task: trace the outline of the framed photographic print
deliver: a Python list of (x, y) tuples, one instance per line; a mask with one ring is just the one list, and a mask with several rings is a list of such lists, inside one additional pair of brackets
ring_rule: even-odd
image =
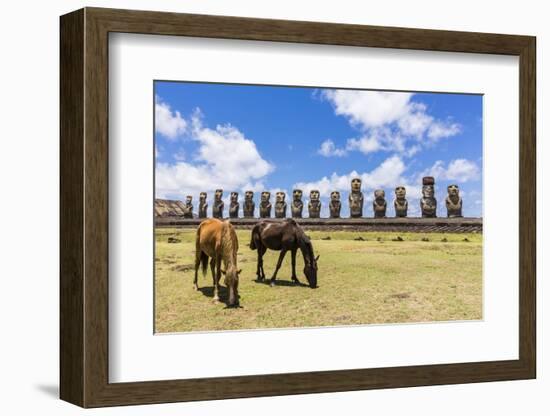
[(311, 393), (535, 378), (536, 372), (535, 277), (535, 41), (534, 37), (90, 8), (61, 16), (61, 399), (86, 407)]

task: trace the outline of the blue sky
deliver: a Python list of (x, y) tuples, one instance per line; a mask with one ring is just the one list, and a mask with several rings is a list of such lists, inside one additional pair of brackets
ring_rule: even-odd
[(214, 189), (222, 187), (227, 201), (231, 191), (239, 191), (241, 200), (246, 189), (254, 190), (257, 202), (262, 190), (277, 191), (285, 191), (289, 203), (293, 187), (304, 189), (304, 203), (311, 189), (321, 190), (323, 206), (322, 214), (327, 216), (329, 191), (338, 190), (342, 193), (343, 216), (347, 215), (347, 196), (352, 176), (362, 177), (365, 202), (364, 216), (372, 216), (371, 203), (374, 189), (385, 188), (389, 215), (393, 215), (393, 189), (399, 185), (406, 185), (411, 217), (418, 215), (422, 175), (435, 175), (438, 216), (446, 216), (444, 201), (447, 184), (455, 183), (460, 186), (466, 216), (482, 216), (482, 95), (416, 93), (268, 86), (257, 86), (155, 81), (155, 96), (156, 198), (182, 199), (191, 194), (196, 204), (200, 190), (208, 192), (211, 201)]

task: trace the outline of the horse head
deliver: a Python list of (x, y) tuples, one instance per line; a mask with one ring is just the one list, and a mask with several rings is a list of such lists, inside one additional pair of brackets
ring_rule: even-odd
[(234, 265), (227, 267), (227, 270), (220, 270), (225, 277), (225, 284), (229, 291), (228, 306), (237, 306), (239, 303), (238, 287), (239, 275), (241, 273), (241, 269), (237, 269)]
[(305, 246), (304, 255), (304, 273), (308, 281), (310, 288), (317, 288), (317, 273), (318, 269), (317, 262), (319, 258), (319, 254), (316, 258), (314, 255), (313, 246), (309, 238), (304, 235), (304, 242)]

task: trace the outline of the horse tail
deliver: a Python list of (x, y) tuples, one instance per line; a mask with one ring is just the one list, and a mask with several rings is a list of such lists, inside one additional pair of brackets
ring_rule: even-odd
[(285, 221), (290, 224), (295, 226), (298, 225), (294, 218), (286, 218)]
[(201, 252), (200, 257), (200, 259), (202, 271), (203, 276), (205, 276), (207, 272), (208, 260), (208, 256), (203, 252)]
[(251, 240), (249, 246), (251, 250), (256, 250), (257, 248), (255, 241), (255, 236), (257, 235), (258, 231), (257, 224), (253, 229), (251, 235)]
[(200, 264), (202, 268), (202, 272), (203, 276), (206, 275), (207, 271), (208, 263), (208, 255), (201, 250), (200, 243), (201, 224), (197, 229), (196, 236), (196, 263), (200, 263)]

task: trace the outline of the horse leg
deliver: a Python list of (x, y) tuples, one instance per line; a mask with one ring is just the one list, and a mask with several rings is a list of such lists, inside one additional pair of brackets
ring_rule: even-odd
[(197, 253), (196, 255), (195, 266), (195, 272), (193, 286), (194, 290), (198, 290), (198, 271), (200, 267), (201, 261), (201, 257), (200, 253)]
[(292, 273), (292, 277), (291, 278), (294, 283), (299, 284), (299, 281), (296, 274), (296, 258), (297, 250), (295, 247), (291, 252)]
[(263, 245), (259, 245), (257, 251), (258, 249), (258, 254), (257, 273), (257, 277), (259, 281), (264, 281), (265, 279), (265, 274), (263, 266), (263, 257), (266, 251), (266, 249)]
[(218, 290), (218, 286), (216, 268), (216, 260), (213, 256), (210, 261), (210, 265), (213, 281), (213, 301), (218, 301), (219, 299)]
[(263, 254), (264, 256), (267, 250), (267, 247), (263, 246), (262, 249), (262, 257), (261, 266), (262, 280), (265, 280), (266, 278), (264, 267), (263, 256)]
[(215, 286), (214, 299), (215, 301), (219, 301), (219, 284), (221, 277), (221, 256), (217, 256), (215, 265), (216, 267), (216, 275)]
[(258, 254), (257, 261), (257, 279), (258, 281), (262, 281), (263, 279), (262, 273), (263, 255), (262, 251), (261, 246), (257, 246), (257, 256)]
[(277, 263), (276, 268), (271, 279), (271, 286), (274, 286), (275, 284), (276, 276), (281, 266), (287, 250), (286, 249), (282, 249)]

